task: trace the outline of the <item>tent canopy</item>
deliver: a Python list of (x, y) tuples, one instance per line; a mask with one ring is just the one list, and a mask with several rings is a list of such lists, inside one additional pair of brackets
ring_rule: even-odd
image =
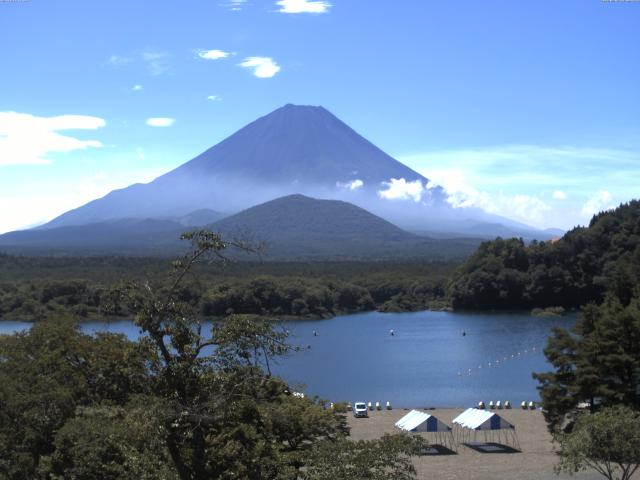
[(511, 429), (515, 429), (515, 427), (494, 412), (473, 408), (469, 408), (453, 420), (453, 423), (461, 427), (473, 430), (490, 430)]
[(433, 416), (429, 414), (415, 410), (411, 410), (411, 411), (394, 424), (395, 426), (403, 430), (414, 432), (450, 432), (451, 428)]

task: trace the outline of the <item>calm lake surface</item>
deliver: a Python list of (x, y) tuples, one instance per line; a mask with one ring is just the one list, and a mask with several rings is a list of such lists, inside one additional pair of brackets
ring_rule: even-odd
[[(310, 395), (316, 394), (330, 401), (390, 401), (395, 407), (446, 407), (471, 406), (482, 400), (510, 400), (513, 405), (540, 398), (530, 373), (550, 370), (542, 352), (553, 326), (571, 327), (576, 317), (537, 318), (526, 314), (479, 314), (424, 311), (411, 313), (384, 313), (374, 312), (342, 316), (324, 320), (282, 322), (282, 327), (290, 331), (290, 342), (301, 347), (301, 351), (279, 361), (271, 370)], [(85, 332), (107, 331), (124, 334), (131, 339), (139, 337), (138, 329), (129, 321), (112, 322), (87, 322), (82, 327)], [(29, 323), (5, 321), (0, 323), (0, 333), (10, 333), (29, 328)]]

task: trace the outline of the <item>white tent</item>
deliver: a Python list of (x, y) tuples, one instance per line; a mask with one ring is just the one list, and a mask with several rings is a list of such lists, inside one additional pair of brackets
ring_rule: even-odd
[(492, 442), (508, 445), (514, 448), (520, 449), (514, 426), (494, 412), (473, 408), (469, 408), (452, 421), (455, 431), (458, 443), (463, 443), (476, 442), (477, 438), (478, 432), (483, 432), (485, 443)]
[(434, 416), (426, 413), (415, 410), (412, 410), (395, 423), (395, 426), (400, 429), (411, 432), (433, 433), (436, 439), (436, 443), (444, 446), (453, 450), (455, 446), (451, 427), (442, 422)]

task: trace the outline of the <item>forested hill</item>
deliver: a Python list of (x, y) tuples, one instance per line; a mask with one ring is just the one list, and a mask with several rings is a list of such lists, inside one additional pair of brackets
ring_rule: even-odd
[(555, 242), (534, 242), (526, 246), (521, 239), (499, 239), (482, 243), (478, 249), (456, 272), (448, 287), (448, 293), (454, 309), (515, 309), (552, 306), (577, 307), (590, 302), (600, 302), (607, 291), (611, 291), (626, 304), (637, 289), (640, 278), (640, 201), (634, 200), (611, 211), (601, 213), (593, 217), (588, 227), (575, 228)]

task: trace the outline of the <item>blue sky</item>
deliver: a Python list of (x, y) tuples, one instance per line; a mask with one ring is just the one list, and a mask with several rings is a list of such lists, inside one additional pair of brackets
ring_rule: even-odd
[(451, 203), (459, 207), (476, 206), (537, 226), (566, 228), (587, 222), (593, 213), (640, 195), (640, 2), (581, 0), (515, 2), (486, 0), (436, 1), (307, 0), (73, 1), (0, 1), (0, 232), (42, 222), (112, 190), (136, 182), (145, 182), (186, 161), (254, 119), (286, 103), (323, 105), (388, 153), (449, 189)]

